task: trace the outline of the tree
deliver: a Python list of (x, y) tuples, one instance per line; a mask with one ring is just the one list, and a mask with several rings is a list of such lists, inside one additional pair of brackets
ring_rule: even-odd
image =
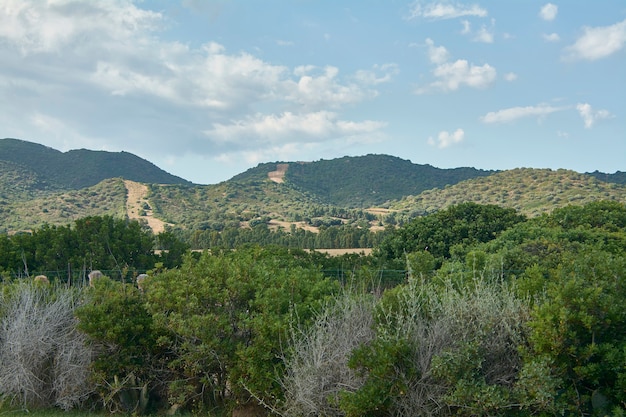
[(463, 245), (467, 246), (495, 239), (501, 232), (518, 223), (522, 222), (526, 219), (512, 210), (493, 205), (481, 205), (474, 203), (463, 203), (424, 217), (418, 218), (389, 235), (382, 241), (377, 249), (377, 255), (389, 260), (403, 259), (406, 253), (427, 250), (440, 262), (444, 259), (451, 257), (451, 248), (455, 245)]
[(144, 306), (144, 301), (138, 289), (131, 285), (113, 281), (106, 276), (95, 281), (94, 286), (85, 288), (83, 304), (76, 310), (79, 330), (87, 335), (98, 353), (94, 360), (92, 376), (103, 407), (111, 412), (124, 411), (145, 411), (148, 404), (148, 393), (149, 389), (157, 397), (160, 393), (161, 376), (157, 343), (159, 335), (153, 323), (153, 319)]
[(160, 346), (171, 354), (169, 388), (169, 400), (171, 404), (197, 409), (224, 405), (227, 399), (246, 401), (253, 395), (266, 403), (275, 403), (281, 392), (276, 376), (282, 372), (283, 364), (281, 342), (286, 340), (292, 320), (309, 320), (314, 310), (320, 306), (326, 296), (336, 290), (336, 283), (329, 281), (316, 268), (306, 267), (286, 250), (277, 248), (243, 247), (235, 251), (222, 251), (205, 252), (197, 259), (187, 254), (180, 269), (166, 271), (151, 278), (146, 285), (147, 307), (163, 337), (159, 339)]
[(532, 330), (530, 347), (527, 352), (528, 358), (538, 358), (548, 365), (550, 374), (557, 382), (556, 408), (564, 411), (587, 414), (605, 413), (617, 409), (626, 412), (626, 317), (623, 306), (626, 301), (626, 258), (595, 250), (591, 248), (578, 254), (565, 256), (559, 268), (552, 273), (546, 286), (545, 297), (535, 308), (530, 323)]

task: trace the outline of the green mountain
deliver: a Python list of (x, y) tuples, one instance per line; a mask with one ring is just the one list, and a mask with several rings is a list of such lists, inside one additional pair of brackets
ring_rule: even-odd
[(0, 139), (0, 171), (0, 179), (5, 175), (17, 175), (6, 173), (11, 171), (10, 166), (20, 173), (20, 178), (24, 178), (25, 182), (19, 181), (20, 186), (27, 186), (32, 190), (46, 191), (79, 189), (95, 185), (104, 180), (111, 178), (120, 177), (130, 180), (147, 183), (180, 184), (190, 184), (190, 182), (168, 173), (151, 163), (128, 152), (118, 152), (96, 151), (82, 149), (63, 152), (38, 144), (21, 140), (19, 139)]
[(401, 224), (417, 216), (443, 209), (451, 205), (469, 201), (511, 207), (528, 216), (535, 216), (566, 205), (578, 205), (597, 200), (626, 201), (625, 173), (606, 174), (598, 172), (583, 174), (568, 170), (518, 169), (503, 171), (487, 171), (470, 168), (441, 169), (386, 155), (370, 155), (309, 162), (285, 162), (263, 163), (219, 184), (211, 185), (196, 185), (167, 173), (149, 162), (129, 153), (77, 150), (63, 153), (41, 145), (14, 139), (2, 139), (0, 143), (0, 232), (27, 230), (46, 224), (69, 224), (80, 217), (109, 214), (117, 217), (144, 218), (147, 226), (160, 220), (172, 228), (191, 235), (194, 231), (215, 233), (234, 228), (252, 228), (265, 225), (271, 230), (295, 228), (316, 231), (335, 226), (350, 226), (380, 230), (385, 226)]
[(471, 168), (439, 169), (430, 165), (421, 165), (393, 156), (369, 154), (364, 156), (348, 157), (310, 162), (261, 164), (231, 179), (235, 181), (243, 181), (251, 179), (267, 178), (269, 172), (274, 171), (278, 165), (286, 165), (284, 180), (287, 185), (327, 204), (343, 207), (356, 208), (365, 208), (380, 205), (388, 201), (396, 200), (408, 195), (416, 195), (427, 190), (455, 184), (468, 179), (493, 175), (496, 171), (488, 171)]

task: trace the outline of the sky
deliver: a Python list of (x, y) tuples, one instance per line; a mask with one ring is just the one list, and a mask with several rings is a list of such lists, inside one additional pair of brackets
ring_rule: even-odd
[(622, 0), (506, 0), (449, 1), (429, 0), (143, 0), (0, 0), (0, 138), (18, 138), (63, 151), (82, 149), (130, 152), (173, 174), (199, 184), (217, 184), (260, 163), (306, 161), (382, 153), (441, 168), (472, 167), (480, 169), (547, 168), (605, 172), (626, 171), (626, 1)]

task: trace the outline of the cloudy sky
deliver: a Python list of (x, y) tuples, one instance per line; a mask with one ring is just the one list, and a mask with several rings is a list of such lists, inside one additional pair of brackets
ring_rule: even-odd
[(80, 148), (131, 152), (176, 175), (200, 184), (216, 184), (262, 162), (330, 159), (348, 155), (387, 154), (442, 168), (469, 166), (486, 169), (527, 167), (609, 172), (626, 171), (626, 2), (622, 0), (555, 0), (551, 2), (528, 0), (478, 0), (474, 1), (322, 0), (143, 0), (0, 0), (0, 138), (9, 137), (40, 143), (62, 151)]

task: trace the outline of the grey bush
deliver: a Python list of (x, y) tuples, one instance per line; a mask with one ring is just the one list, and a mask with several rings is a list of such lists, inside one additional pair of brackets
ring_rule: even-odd
[[(398, 295), (400, 308), (395, 307), (391, 310), (382, 310), (382, 314), (387, 316), (382, 321), (383, 325), (377, 328), (378, 336), (398, 340), (408, 340), (413, 352), (412, 360), (414, 371), (406, 381), (406, 393), (394, 399), (394, 414), (401, 417), (449, 415), (449, 411), (445, 398), (452, 388), (433, 376), (433, 359), (439, 355), (446, 354), (452, 357), (464, 346), (476, 344), (482, 356), (481, 373), (487, 383), (511, 386), (518, 374), (521, 364), (518, 348), (524, 339), (525, 325), (528, 315), (527, 304), (515, 296), (514, 291), (495, 279), (481, 277), (464, 287), (458, 288), (450, 282), (438, 289), (418, 279), (412, 279)], [(461, 357), (455, 357), (455, 361), (463, 362)], [(404, 378), (404, 373), (400, 372), (397, 378)], [(388, 330), (393, 334), (380, 334)]]
[(62, 287), (44, 287), (30, 283), (18, 283), (5, 288), (0, 297), (0, 376), (0, 394), (10, 399), (14, 404), (26, 407), (45, 407), (58, 406), (66, 410), (76, 407), (91, 394), (92, 387), (89, 381), (92, 351), (84, 335), (77, 331), (74, 313), (76, 291)]
[(320, 313), (312, 327), (304, 331), (294, 330), (291, 340), (290, 353), (285, 359), (287, 371), (282, 380), (286, 401), (280, 413), (287, 416), (339, 416), (343, 415), (336, 401), (341, 391), (353, 391), (361, 387), (363, 382), (347, 364), (352, 351), (357, 347), (372, 340), (374, 336), (373, 325), (373, 310), (375, 303), (374, 297), (344, 293)]

